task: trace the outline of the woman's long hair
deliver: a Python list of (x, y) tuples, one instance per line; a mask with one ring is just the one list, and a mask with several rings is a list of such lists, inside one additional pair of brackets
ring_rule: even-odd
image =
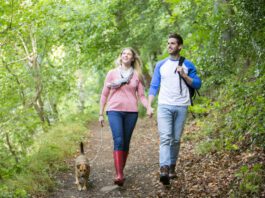
[(142, 66), (142, 62), (139, 55), (138, 54), (134, 49), (130, 47), (127, 47), (123, 49), (122, 50), (119, 56), (115, 62), (116, 66), (118, 67), (122, 65), (121, 56), (124, 50), (128, 49), (129, 50), (132, 52), (134, 61), (132, 61), (132, 65), (131, 65), (136, 72), (140, 81), (143, 83), (144, 83), (143, 81)]

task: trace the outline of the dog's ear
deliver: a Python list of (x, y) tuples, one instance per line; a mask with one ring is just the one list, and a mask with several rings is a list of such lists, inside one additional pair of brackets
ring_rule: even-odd
[(86, 164), (86, 169), (89, 170), (90, 168), (90, 166)]
[(77, 169), (80, 169), (80, 166), (82, 165), (78, 164), (77, 167)]

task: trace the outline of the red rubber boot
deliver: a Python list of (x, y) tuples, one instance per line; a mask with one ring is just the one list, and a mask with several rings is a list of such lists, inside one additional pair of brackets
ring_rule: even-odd
[(123, 155), (124, 159), (123, 170), (125, 167), (128, 155), (128, 151), (124, 151)]
[(124, 159), (123, 155), (124, 151), (120, 151), (118, 150), (113, 152), (114, 159), (114, 163), (116, 171), (116, 178), (114, 179), (114, 183), (120, 186), (123, 186), (124, 180), (123, 171), (124, 163)]

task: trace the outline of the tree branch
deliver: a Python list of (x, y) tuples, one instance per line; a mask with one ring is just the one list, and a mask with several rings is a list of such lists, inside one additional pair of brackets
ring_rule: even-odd
[(12, 27), (13, 15), (13, 14), (14, 0), (12, 0), (11, 4), (12, 8), (12, 10), (11, 14), (12, 12), (10, 21), (9, 25), (9, 29), (13, 28)]
[(25, 105), (26, 103), (24, 91), (23, 91), (21, 83), (17, 75), (12, 72), (10, 68), (9, 68), (7, 63), (5, 63), (5, 62), (2, 58), (2, 61), (5, 66), (5, 67), (10, 74), (15, 78), (15, 80), (17, 83), (19, 87), (19, 90), (22, 102), (25, 107)]
[(9, 150), (14, 157), (17, 163), (19, 162), (19, 160), (17, 156), (15, 151), (14, 151), (10, 141), (8, 133), (5, 133), (6, 137), (6, 140)]
[(28, 59), (28, 57), (24, 57), (26, 58), (19, 59), (8, 63), (5, 63), (5, 65), (10, 65), (17, 62), (23, 61)]
[(21, 41), (25, 51), (28, 57), (30, 57), (29, 51), (27, 47), (25, 42), (24, 41), (23, 37), (22, 37), (20, 32), (18, 32), (18, 36)]

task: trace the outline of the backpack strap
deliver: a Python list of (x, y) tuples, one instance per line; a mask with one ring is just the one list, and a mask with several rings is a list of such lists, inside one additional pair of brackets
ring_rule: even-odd
[[(179, 79), (180, 91), (180, 95), (182, 95), (182, 83), (181, 78), (182, 78), (179, 72), (178, 71)], [(185, 59), (185, 57), (181, 56), (180, 55), (178, 66), (182, 66)], [(175, 74), (177, 72), (177, 68), (176, 67)]]
[[(189, 90), (190, 88), (190, 86), (186, 81), (180, 74), (178, 71), (179, 78), (180, 92), (181, 96), (182, 94), (182, 83), (181, 79), (183, 79)], [(180, 56), (179, 62), (178, 66), (182, 66), (184, 61), (185, 61), (185, 57)], [(199, 96), (200, 96), (200, 95), (197, 89), (195, 89), (195, 93), (194, 98), (196, 97), (196, 91)], [(190, 97), (191, 106), (193, 106), (193, 100), (191, 96)], [(191, 113), (194, 119), (195, 118), (196, 118), (195, 114), (192, 112)], [(177, 68), (175, 71), (176, 74), (177, 70)]]
[[(181, 56), (180, 56), (178, 65), (181, 66), (182, 66), (184, 61), (185, 61), (185, 57)], [(177, 68), (176, 67), (175, 74), (177, 72)]]

